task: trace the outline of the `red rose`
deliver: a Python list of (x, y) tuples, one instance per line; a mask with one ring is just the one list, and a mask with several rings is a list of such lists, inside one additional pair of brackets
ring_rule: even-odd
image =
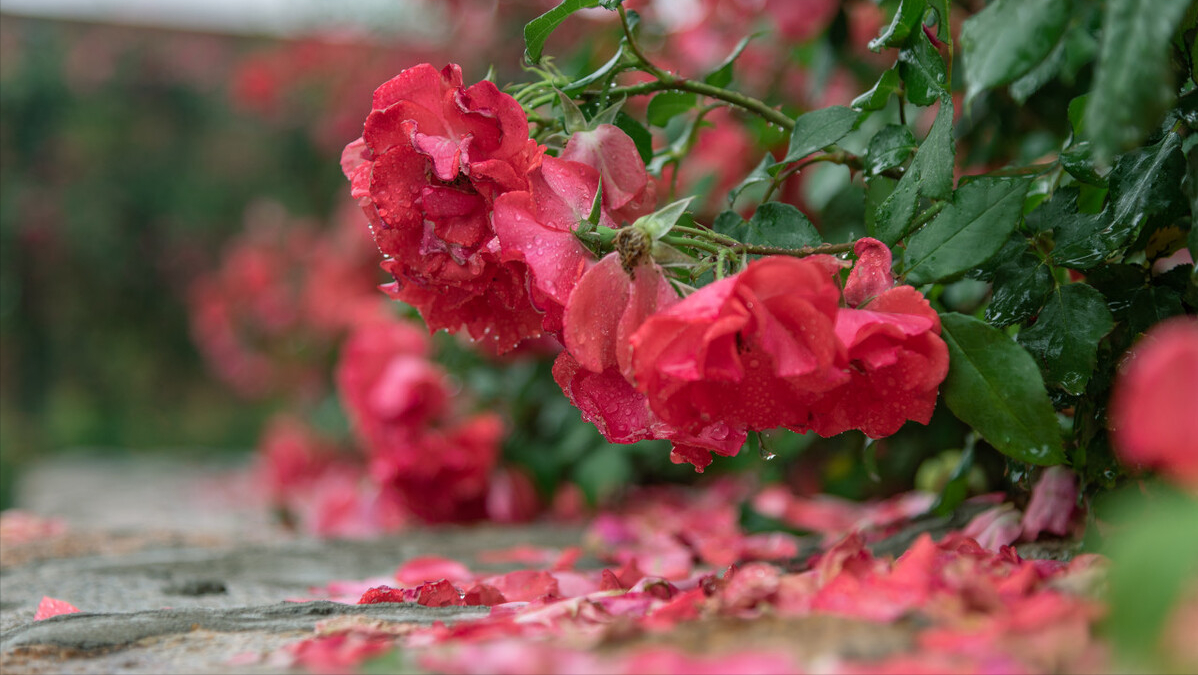
[(859, 429), (872, 438), (880, 438), (895, 433), (908, 419), (927, 424), (934, 410), (939, 385), (948, 373), (948, 349), (941, 338), (939, 317), (920, 293), (911, 286), (899, 286), (883, 293), (869, 303), (867, 309), (841, 308), (836, 321), (836, 338), (847, 348), (848, 382), (832, 391), (824, 394), (813, 408), (812, 428), (822, 436), (828, 437), (850, 429)]
[(581, 366), (566, 350), (559, 355), (553, 366), (553, 377), (573, 405), (579, 409), (584, 420), (592, 423), (609, 442), (627, 444), (650, 439), (670, 440), (673, 445), (670, 459), (676, 463), (690, 462), (701, 472), (712, 460), (711, 453), (727, 456), (735, 456), (746, 440), (745, 430), (737, 430), (718, 420), (689, 431), (665, 423), (654, 414), (645, 395), (637, 390), (614, 366), (597, 373)]
[(939, 385), (947, 375), (948, 363), (947, 347), (941, 338), (939, 316), (917, 290), (909, 286), (895, 287), (891, 269), (891, 252), (881, 241), (863, 237), (853, 248), (858, 260), (850, 273), (844, 289), (844, 299), (850, 307), (841, 309), (836, 318), (836, 337), (846, 348), (848, 381), (833, 391), (826, 393), (814, 407), (812, 428), (823, 437), (833, 436), (850, 429), (858, 429), (874, 439), (894, 434), (908, 419), (927, 424), (934, 410)]
[[(561, 330), (565, 305), (575, 285), (594, 258), (573, 233), (580, 222), (588, 218), (600, 177), (594, 168), (585, 164), (546, 156), (539, 167), (530, 173), (530, 191), (508, 192), (496, 199), (494, 210), (494, 228), (499, 238), (503, 260), (524, 262), (530, 270), (534, 303), (545, 313), (543, 321), (544, 329), (555, 333)], [(605, 216), (603, 225), (614, 225)]]
[(1198, 488), (1198, 417), (1195, 413), (1198, 399), (1198, 319), (1180, 316), (1155, 325), (1130, 352), (1115, 382), (1110, 403), (1110, 425), (1117, 452), (1124, 462), (1156, 468), (1185, 485)]
[(540, 316), (528, 299), (526, 266), (502, 260), (490, 217), (495, 198), (504, 192), (528, 189), (527, 173), (540, 162), (543, 149), (529, 138), (527, 120), (519, 104), (486, 80), (464, 89), (460, 68), (452, 64), (439, 72), (426, 63), (406, 70), (377, 89), (362, 137), (345, 148), (341, 166), (352, 184), (352, 190), (370, 221), (377, 245), (388, 258), (382, 265), (396, 280), (387, 288), (392, 297), (417, 307), (431, 331), (442, 328), (455, 332), (464, 325), (475, 340), (486, 336), (505, 352), (524, 338), (540, 335)]
[(614, 228), (653, 210), (656, 190), (630, 137), (613, 125), (600, 125), (596, 130), (574, 133), (560, 158), (546, 157), (529, 175), (530, 186), (528, 192), (508, 192), (495, 199), (494, 225), (502, 250), (502, 260), (524, 262), (531, 272), (533, 303), (545, 313), (543, 327), (554, 334), (562, 332), (565, 307), (575, 286), (594, 261), (593, 256), (573, 233), (590, 214), (598, 187), (602, 180), (603, 194), (599, 225)]
[(631, 338), (632, 366), (638, 389), (647, 394), (651, 408), (664, 422), (691, 431), (718, 420), (739, 431), (768, 429), (783, 426), (804, 432), (811, 427), (810, 408), (820, 395), (847, 380), (847, 376), (838, 366), (844, 359), (844, 347), (835, 339), (834, 328), (840, 295), (830, 266), (819, 260), (775, 256), (752, 262), (743, 272), (704, 287), (677, 304), (645, 321)]
[(371, 473), (386, 494), (394, 495), (412, 513), (425, 522), (434, 523), (476, 520), (486, 517), (489, 483), (498, 459), (504, 431), (502, 422), (496, 414), (482, 413), (452, 427), (411, 430), (408, 435), (394, 434), (387, 445), (375, 448), (371, 461)]
[(440, 417), (446, 406), (447, 395), (444, 372), (429, 360), (429, 340), (424, 333), (411, 324), (390, 321), (363, 325), (346, 341), (336, 372), (336, 380), (349, 417), (358, 433), (371, 450), (393, 444), (395, 434), (406, 438), (412, 428), (418, 428)]
[(592, 131), (577, 132), (572, 135), (561, 155), (562, 159), (579, 162), (593, 167), (601, 178), (603, 186), (603, 207), (617, 225), (632, 221), (655, 210), (656, 185), (648, 175), (634, 141), (623, 131), (614, 125), (602, 124)]

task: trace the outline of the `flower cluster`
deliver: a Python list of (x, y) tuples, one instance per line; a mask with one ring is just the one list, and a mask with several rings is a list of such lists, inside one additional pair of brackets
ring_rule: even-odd
[[(501, 351), (543, 331), (558, 337), (566, 349), (557, 358), (553, 375), (570, 401), (613, 443), (665, 438), (674, 444), (672, 459), (704, 468), (713, 454), (735, 455), (750, 432), (782, 427), (829, 436), (856, 428), (875, 438), (892, 434), (908, 419), (928, 423), (948, 364), (938, 316), (915, 288), (893, 285), (890, 249), (874, 239), (861, 239), (854, 248), (858, 261), (841, 289), (842, 260), (828, 255), (766, 257), (683, 298), (653, 254), (655, 235), (637, 221), (655, 209), (656, 189), (631, 138), (610, 123), (574, 133), (556, 157), (528, 138), (528, 124), (518, 103), (486, 81), (465, 89), (457, 66), (438, 71), (426, 64), (408, 69), (378, 89), (362, 138), (347, 146), (342, 164), (395, 279), (390, 294), (417, 307), (430, 329), (466, 327), (474, 338), (489, 337)], [(597, 228), (613, 233), (613, 250), (598, 258), (581, 235)]]
[(247, 210), (245, 231), (229, 242), (218, 268), (196, 278), (190, 288), (189, 306), (192, 336), (213, 373), (245, 398), (260, 398), (280, 393), (299, 394), (299, 398), (313, 398), (322, 392), (322, 367), (346, 331), (358, 322), (382, 315), (372, 249), (356, 221), (344, 220), (328, 232), (318, 231), (312, 223), (289, 217), (278, 204), (261, 202)]
[[(499, 416), (485, 412), (468, 417), (457, 414), (450, 404), (450, 380), (442, 368), (431, 360), (429, 338), (411, 324), (388, 321), (362, 325), (346, 342), (336, 373), (337, 382), (352, 423), (369, 456), (370, 473), (385, 495), (425, 522), (447, 522), (478, 519), (487, 516), (492, 474), (497, 465), (504, 428)], [(527, 504), (520, 493), (512, 498)], [(523, 517), (531, 515), (525, 507)]]
[[(694, 431), (718, 419), (738, 434), (781, 427), (828, 437), (855, 428), (875, 438), (894, 434), (908, 419), (927, 424), (934, 408), (938, 386), (947, 374), (948, 357), (937, 314), (913, 287), (893, 285), (890, 250), (874, 239), (861, 239), (854, 248), (858, 258), (841, 293), (837, 283), (838, 260), (822, 254), (799, 259), (776, 255), (750, 263), (743, 272), (706, 286), (665, 311), (649, 318), (631, 337), (632, 375), (658, 417), (677, 428)], [(700, 468), (711, 462), (708, 456), (675, 448), (680, 457)]]

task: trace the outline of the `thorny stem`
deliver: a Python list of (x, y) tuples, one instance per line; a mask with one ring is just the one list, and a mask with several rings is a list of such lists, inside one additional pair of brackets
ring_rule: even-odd
[[(818, 162), (826, 162), (846, 166), (855, 171), (861, 171), (864, 167), (863, 162), (859, 156), (843, 151), (838, 151), (819, 155), (814, 155), (791, 165), (772, 179), (765, 195), (762, 199), (763, 203), (769, 200), (780, 186), (793, 175), (811, 164)], [(903, 173), (900, 169), (892, 168), (878, 174), (897, 180), (901, 178)]]
[(672, 229), (672, 231), (693, 236), (697, 236), (706, 238), (716, 242), (728, 245), (734, 245), (739, 243), (737, 240), (709, 229), (688, 227), (688, 226), (675, 225)]
[(718, 256), (723, 248), (712, 243), (678, 236), (664, 236), (659, 240), (665, 243), (678, 247), (685, 247), (703, 250), (707, 252)]
[(702, 250), (717, 255), (717, 261), (720, 255), (744, 254), (759, 255), (786, 255), (794, 257), (805, 257), (816, 254), (833, 254), (847, 252), (853, 250), (855, 242), (850, 242), (838, 244), (823, 244), (816, 246), (809, 246), (798, 248), (790, 248), (740, 243), (722, 246), (707, 242), (678, 236), (664, 236), (660, 241), (675, 246)]
[(666, 74), (669, 79), (648, 82), (622, 87), (616, 87), (608, 90), (608, 94), (614, 96), (624, 95), (633, 96), (667, 90), (686, 91), (724, 101), (759, 115), (768, 121), (788, 131), (794, 128), (794, 120), (780, 111), (770, 107), (761, 100), (746, 96), (737, 92), (701, 82), (676, 77)]
[(721, 87), (716, 87), (707, 83), (678, 77), (657, 67), (645, 57), (634, 37), (623, 6), (617, 8), (630, 50), (640, 62), (644, 70), (655, 77), (658, 81), (623, 87), (619, 87), (608, 90), (607, 95), (635, 95), (651, 93), (655, 91), (670, 90), (684, 91), (724, 101), (755, 113), (788, 131), (793, 130), (795, 120), (759, 100)]

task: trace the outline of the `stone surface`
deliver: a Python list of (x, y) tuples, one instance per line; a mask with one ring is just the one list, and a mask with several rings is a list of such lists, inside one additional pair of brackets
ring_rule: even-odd
[[(364, 616), (389, 622), (424, 623), (478, 615), (479, 609), (390, 604), (362, 606), (326, 602), (283, 602), (312, 598), (312, 588), (333, 581), (391, 577), (398, 565), (415, 556), (438, 555), (459, 559), (480, 571), (505, 571), (516, 566), (479, 562), (478, 553), (522, 544), (557, 548), (579, 543), (580, 529), (546, 525), (516, 527), (477, 526), (414, 530), (370, 541), (331, 541), (297, 537), (271, 524), (262, 505), (238, 497), (237, 468), (158, 459), (120, 461), (76, 458), (54, 460), (29, 471), (18, 494), (19, 508), (66, 520), (67, 532), (44, 540), (4, 546), (0, 556), (0, 671), (7, 673), (191, 673), (275, 672), (280, 669), (250, 658), (229, 662), (237, 654), (262, 655), (311, 634), (317, 622), (341, 616)], [(82, 611), (36, 622), (32, 618), (43, 595), (65, 600)]]

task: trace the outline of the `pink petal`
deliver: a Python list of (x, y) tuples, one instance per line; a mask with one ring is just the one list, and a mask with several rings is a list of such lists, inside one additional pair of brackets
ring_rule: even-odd
[(844, 298), (850, 307), (855, 307), (884, 292), (894, 285), (894, 279), (891, 271), (892, 255), (890, 249), (878, 240), (866, 237), (857, 241), (854, 247), (854, 252), (857, 257), (857, 262), (850, 273), (844, 289)]
[(52, 598), (48, 596), (43, 596), (34, 615), (34, 621), (40, 621), (52, 617), (65, 614), (77, 613), (81, 611), (71, 604), (65, 601)]

